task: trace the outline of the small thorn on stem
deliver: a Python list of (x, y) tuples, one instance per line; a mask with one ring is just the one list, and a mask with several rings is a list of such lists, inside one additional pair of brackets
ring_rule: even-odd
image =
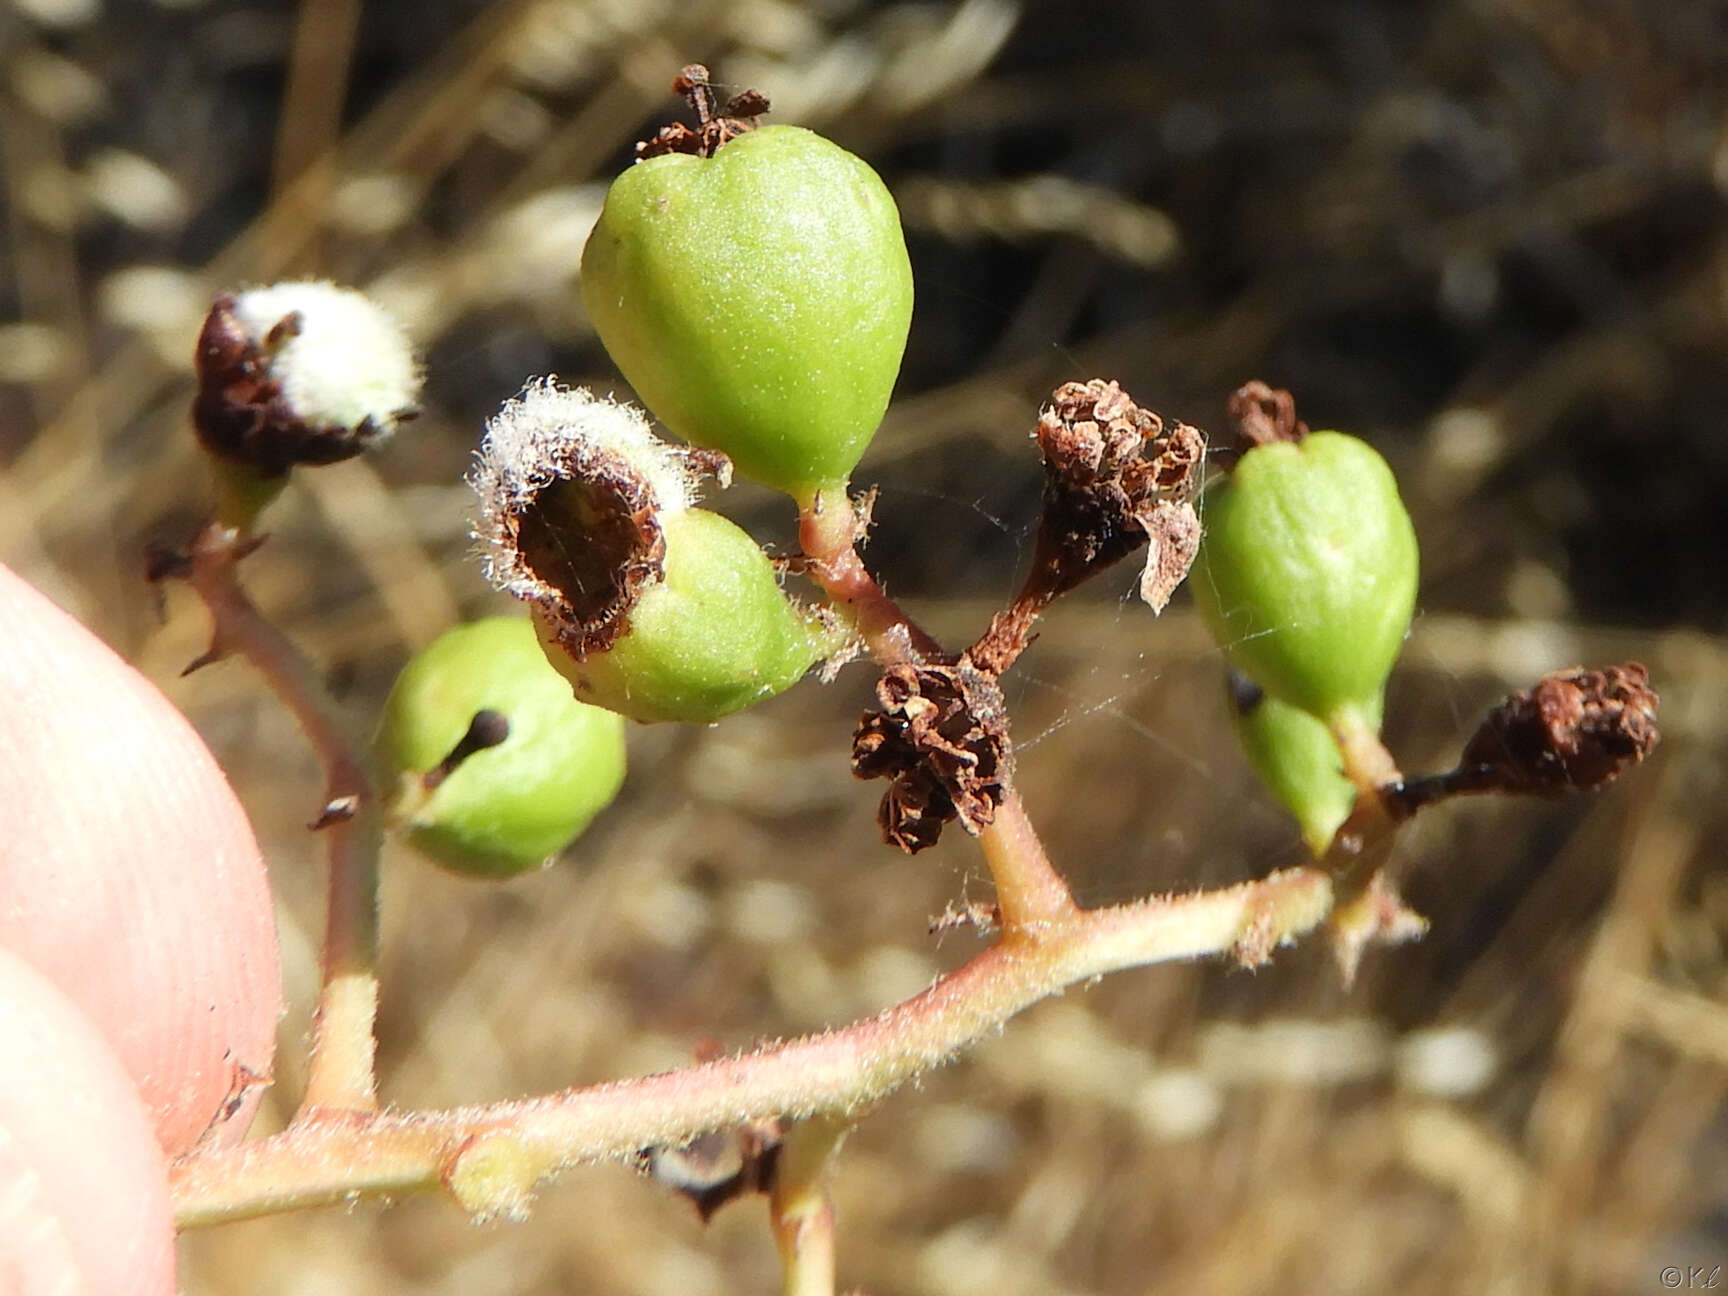
[(321, 808), (318, 818), (308, 825), (309, 830), (318, 831), (352, 819), (359, 809), (360, 798), (356, 795), (347, 795), (332, 799)]
[(180, 671), (180, 677), (185, 678), (209, 666), (221, 661), (228, 655), (225, 649), (213, 643), (211, 647), (194, 659)]
[(1408, 907), (1383, 871), (1375, 871), (1357, 895), (1340, 903), (1329, 918), (1328, 926), (1334, 958), (1346, 989), (1352, 987), (1364, 954), (1370, 945), (1397, 945), (1420, 939), (1428, 929), (1428, 920)]

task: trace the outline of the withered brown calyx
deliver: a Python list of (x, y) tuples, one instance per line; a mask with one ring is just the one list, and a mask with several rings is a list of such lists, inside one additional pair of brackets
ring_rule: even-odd
[(1512, 694), (1490, 711), (1468, 742), (1455, 769), (1384, 789), (1390, 803), (1401, 816), (1456, 795), (1482, 793), (1548, 796), (1601, 789), (1650, 753), (1660, 740), (1657, 718), (1659, 699), (1641, 662), (1595, 669), (1571, 668), (1549, 673), (1530, 688)]
[(996, 678), (964, 657), (954, 664), (906, 663), (887, 668), (876, 686), (880, 709), (866, 714), (854, 735), (852, 770), (860, 778), (889, 778), (893, 782), (879, 805), (878, 820), (886, 840), (911, 854), (935, 844), (944, 825), (956, 819), (972, 835), (989, 825), (1011, 786), (1012, 758), (1006, 707)]
[(1242, 453), (1253, 447), (1282, 442), (1295, 443), (1307, 438), (1310, 428), (1297, 417), (1295, 400), (1291, 391), (1271, 387), (1267, 382), (1255, 379), (1237, 389), (1226, 402), (1226, 413), (1236, 441), (1235, 451)]
[(865, 715), (854, 737), (853, 770), (860, 778), (891, 778), (877, 815), (886, 839), (910, 853), (934, 845), (944, 825), (956, 819), (974, 835), (990, 824), (1011, 789), (1013, 764), (1008, 719), (998, 679), (1027, 647), (1037, 617), (1055, 598), (1144, 545), (1150, 545), (1140, 592), (1155, 611), (1162, 608), (1195, 559), (1201, 526), (1192, 502), (1200, 482), (1207, 442), (1200, 430), (1179, 421), (1171, 425), (1134, 402), (1114, 381), (1097, 379), (1058, 387), (1034, 430), (1044, 463), (1043, 512), (1030, 571), (1017, 597), (966, 652), (958, 657), (890, 665), (877, 685), (879, 708)]
[(1030, 571), (1019, 595), (969, 651), (977, 666), (1000, 675), (1027, 646), (1035, 618), (1057, 597), (1147, 544), (1149, 548), (1140, 586), (1141, 597), (1160, 612), (1189, 569), (1198, 551), (1202, 526), (1192, 502), (1201, 482), (1207, 441), (1201, 430), (1179, 421), (1168, 425), (1155, 413), (1136, 404), (1115, 381), (1096, 379), (1057, 387), (1034, 429), (1044, 463), (1043, 509)]
[(1199, 487), (1206, 446), (1203, 432), (1179, 421), (1167, 427), (1156, 413), (1138, 406), (1114, 381), (1095, 380), (1059, 386), (1035, 429), (1046, 470), (1044, 515), (1029, 585), (1053, 598), (1148, 542), (1171, 551), (1150, 555), (1141, 593), (1159, 611), (1191, 563), (1199, 541), (1199, 523), (1191, 502)]
[(1649, 753), (1659, 741), (1656, 718), (1659, 699), (1641, 662), (1598, 669), (1571, 668), (1546, 675), (1532, 688), (1513, 694), (1489, 714), (1463, 751), (1458, 768), (1502, 790), (1525, 793), (1553, 793), (1600, 788)]
[(747, 89), (733, 96), (721, 106), (705, 65), (693, 64), (683, 68), (672, 83), (673, 92), (684, 98), (697, 118), (696, 127), (676, 122), (660, 127), (654, 138), (636, 143), (637, 158), (645, 159), (671, 153), (710, 157), (724, 144), (759, 125), (755, 119), (770, 110), (767, 95), (753, 89)]

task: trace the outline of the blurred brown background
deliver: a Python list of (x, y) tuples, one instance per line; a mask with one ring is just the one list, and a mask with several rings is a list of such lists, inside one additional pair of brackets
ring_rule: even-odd
[[(1254, 375), (1293, 388), (1309, 421), (1367, 435), (1397, 466), (1425, 548), (1420, 620), (1390, 698), (1389, 739), (1409, 770), (1442, 766), (1491, 699), (1553, 667), (1644, 658), (1664, 698), (1665, 745), (1609, 795), (1557, 804), (1453, 804), (1417, 823), (1400, 857), (1408, 895), (1434, 922), (1422, 945), (1375, 953), (1348, 994), (1317, 943), (1252, 976), (1211, 965), (1138, 971), (1037, 1008), (976, 1054), (885, 1105), (848, 1144), (837, 1179), (843, 1280), (873, 1293), (1657, 1292), (1665, 1268), (1728, 1264), (1725, 774), (1728, 268), (1728, 7), (1699, 0), (1224, 3), (785, 3), (780, 0), (10, 1), (0, 8), (0, 555), (116, 643), (195, 718), (256, 816), (280, 897), (290, 1012), (266, 1128), (296, 1099), (321, 914), (316, 768), (284, 715), (237, 662), (179, 681), (206, 628), (180, 590), (162, 618), (140, 576), (146, 543), (185, 536), (205, 498), (184, 422), (191, 340), (212, 290), (307, 273), (367, 286), (410, 326), (429, 356), (428, 414), (370, 461), (303, 475), (270, 517), (274, 539), (246, 570), (259, 601), (311, 650), (358, 715), (375, 708), (404, 656), (457, 618), (501, 609), (468, 560), (463, 473), (487, 413), (536, 373), (615, 387), (571, 283), (605, 180), (673, 105), (666, 83), (693, 59), (873, 160), (901, 200), (921, 295), (898, 403), (861, 474), (882, 487), (871, 561), (936, 629), (966, 641), (1017, 577), (1039, 488), (1028, 432), (1042, 396), (1065, 379), (1113, 376), (1149, 406), (1215, 429), (1228, 391)], [(559, 868), (496, 888), (445, 878), (404, 853), (387, 860), (382, 1065), (387, 1098), (415, 1106), (501, 1097), (678, 1064), (706, 1037), (734, 1046), (848, 1019), (915, 991), (974, 948), (969, 935), (925, 933), (948, 900), (989, 894), (966, 839), (909, 860), (876, 842), (873, 790), (849, 779), (846, 737), (872, 681), (860, 665), (709, 730), (636, 730), (627, 791)], [(1128, 570), (1060, 607), (1013, 681), (1026, 801), (1086, 901), (1248, 877), (1299, 858), (1295, 833), (1251, 782), (1224, 728), (1217, 659), (1181, 599), (1160, 621), (1130, 598)], [(728, 1208), (706, 1232), (686, 1204), (616, 1166), (558, 1181), (530, 1224), (472, 1229), (441, 1199), (290, 1216), (196, 1234), (181, 1247), (191, 1293), (718, 1293), (774, 1290), (774, 1257), (757, 1202)], [(791, 533), (784, 502), (741, 487), (720, 504), (770, 542)]]

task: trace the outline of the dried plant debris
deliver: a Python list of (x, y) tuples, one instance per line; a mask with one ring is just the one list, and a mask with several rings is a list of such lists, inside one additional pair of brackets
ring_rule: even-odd
[(1149, 549), (1140, 584), (1141, 598), (1160, 612), (1187, 573), (1198, 550), (1202, 526), (1192, 502), (1200, 484), (1207, 441), (1201, 430), (1177, 421), (1168, 427), (1157, 414), (1138, 405), (1113, 381), (1096, 379), (1057, 387), (1035, 430), (1045, 469), (1042, 517), (1030, 572), (1015, 601), (968, 652), (979, 667), (1000, 675), (1029, 644), (1032, 624), (1048, 603), (1147, 543)]
[(1240, 453), (1256, 446), (1284, 442), (1301, 442), (1311, 430), (1297, 417), (1294, 396), (1287, 390), (1274, 388), (1260, 380), (1252, 380), (1236, 390), (1226, 403), (1226, 412)]
[(745, 89), (720, 105), (707, 68), (697, 63), (683, 68), (672, 83), (673, 90), (687, 101), (697, 118), (695, 128), (678, 122), (662, 126), (652, 140), (637, 142), (636, 151), (639, 160), (671, 153), (682, 153), (710, 158), (724, 144), (759, 125), (756, 119), (769, 110), (769, 101), (766, 95), (754, 89)]
[(934, 936), (961, 929), (967, 930), (986, 938), (1000, 930), (1002, 921), (1001, 908), (998, 903), (974, 901), (957, 902), (950, 900), (942, 913), (930, 919), (928, 933)]
[(911, 854), (935, 844), (944, 825), (957, 818), (972, 835), (989, 825), (1011, 786), (1012, 760), (1005, 703), (995, 677), (963, 657), (955, 664), (903, 664), (887, 668), (876, 686), (880, 709), (866, 713), (854, 735), (853, 772), (862, 779), (883, 778), (893, 780), (881, 803), (877, 817), (886, 841)]
[(1199, 535), (1199, 524), (1191, 503), (1199, 485), (1206, 444), (1203, 432), (1179, 421), (1167, 427), (1158, 415), (1137, 405), (1114, 381), (1096, 380), (1059, 386), (1039, 420), (1035, 434), (1043, 456), (1046, 474), (1044, 515), (1032, 579), (1053, 598), (1150, 540), (1155, 551), (1148, 559), (1142, 595), (1160, 609), (1191, 563)]
[(1464, 750), (1458, 769), (1492, 779), (1492, 786), (1509, 792), (1548, 794), (1601, 788), (1646, 756), (1660, 740), (1656, 719), (1659, 700), (1641, 662), (1598, 669), (1571, 668), (1548, 674), (1532, 688), (1513, 694), (1490, 713)]
[(1467, 793), (1548, 795), (1601, 789), (1644, 758), (1659, 742), (1657, 693), (1650, 687), (1647, 669), (1639, 662), (1597, 669), (1569, 668), (1548, 674), (1529, 689), (1514, 693), (1490, 712), (1469, 741), (1455, 769), (1384, 790), (1398, 814), (1407, 815), (1436, 802)]

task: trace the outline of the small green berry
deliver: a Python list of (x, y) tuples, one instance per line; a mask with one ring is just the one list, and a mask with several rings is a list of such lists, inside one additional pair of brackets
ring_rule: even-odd
[(725, 452), (744, 476), (807, 501), (820, 488), (844, 485), (880, 422), (901, 364), (912, 307), (912, 276), (896, 207), (881, 179), (864, 161), (809, 130), (772, 125), (732, 138), (710, 156), (670, 153), (639, 161), (615, 180), (582, 258), (582, 299), (605, 347), (645, 404), (671, 430), (696, 445)]
[(444, 867), (472, 876), (505, 877), (539, 866), (564, 849), (617, 794), (625, 772), (623, 725), (618, 715), (575, 701), (566, 682), (547, 665), (528, 620), (521, 618), (492, 618), (452, 628), (414, 656), (401, 672), (387, 702), (373, 750), (387, 776), (389, 813), (413, 846)]
[[(1339, 747), (1327, 726), (1308, 713), (1266, 695), (1241, 672), (1231, 671), (1229, 680), (1232, 723), (1239, 741), (1252, 767), (1278, 799), (1297, 820), (1305, 844), (1316, 858), (1324, 857), (1336, 833), (1354, 808), (1358, 790), (1342, 771)], [(1381, 716), (1378, 698), (1368, 718), (1377, 730)]]
[(702, 471), (727, 471), (723, 455), (664, 444), (653, 435), (639, 410), (548, 382), (532, 384), (490, 422), (472, 482), (483, 504), (476, 534), (485, 540), (493, 583), (530, 603), (546, 654), (582, 699), (640, 721), (711, 722), (773, 696), (797, 682), (815, 661), (842, 646), (836, 631), (783, 593), (773, 563), (749, 535), (728, 520), (691, 504)]
[(1334, 727), (1358, 724), (1374, 708), (1405, 637), (1413, 611), (1418, 572), (1417, 540), (1388, 465), (1367, 443), (1337, 432), (1317, 432), (1304, 439), (1260, 445), (1247, 451), (1229, 475), (1211, 483), (1201, 499), (1205, 533), (1190, 585), (1207, 626), (1229, 660), (1273, 697)]
[(709, 723), (773, 697), (798, 682), (815, 662), (835, 648), (831, 634), (814, 616), (790, 601), (781, 589), (769, 559), (750, 536), (725, 518), (701, 508), (664, 517), (664, 579), (645, 588), (629, 614), (629, 629), (605, 650), (578, 657), (561, 644), (557, 621), (537, 604), (534, 617), (549, 659), (581, 699), (641, 722), (671, 721)]

